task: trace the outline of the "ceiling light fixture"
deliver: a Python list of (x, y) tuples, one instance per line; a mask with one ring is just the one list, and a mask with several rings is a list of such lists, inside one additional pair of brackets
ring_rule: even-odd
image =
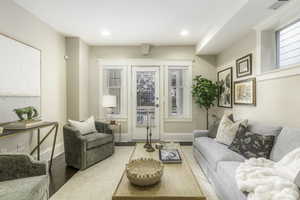
[(106, 30), (102, 30), (104, 31), (101, 31), (101, 35), (104, 36), (110, 36), (111, 35), (110, 31)]
[(189, 35), (189, 31), (187, 30), (182, 30), (180, 33), (181, 36), (185, 36)]

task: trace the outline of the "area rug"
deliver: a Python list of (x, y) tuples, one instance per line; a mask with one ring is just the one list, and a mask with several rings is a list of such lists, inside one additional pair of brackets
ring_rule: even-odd
[[(80, 171), (77, 173), (50, 198), (50, 200), (111, 200), (114, 191), (124, 170), (124, 167), (128, 160), (134, 148), (135, 147), (116, 147), (114, 155), (95, 165), (83, 171)], [(188, 146), (184, 146), (182, 149), (204, 193), (208, 200), (218, 200), (217, 196), (200, 169), (193, 157), (192, 152), (192, 147)]]

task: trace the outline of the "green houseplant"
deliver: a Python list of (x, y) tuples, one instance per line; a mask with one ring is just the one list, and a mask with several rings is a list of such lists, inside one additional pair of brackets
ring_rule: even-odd
[(218, 93), (218, 85), (217, 83), (202, 77), (200, 74), (199, 76), (197, 76), (193, 79), (192, 92), (192, 97), (193, 95), (195, 101), (200, 107), (201, 108), (205, 108), (206, 110), (206, 117), (207, 121), (206, 126), (208, 130), (209, 125), (209, 121), (208, 119), (209, 113), (209, 109), (214, 106), (216, 99), (217, 101)]

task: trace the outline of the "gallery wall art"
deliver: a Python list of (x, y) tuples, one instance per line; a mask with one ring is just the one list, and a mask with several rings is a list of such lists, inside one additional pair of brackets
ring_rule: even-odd
[(249, 54), (245, 56), (236, 60), (236, 74), (237, 78), (239, 78), (252, 75), (252, 54)]
[(230, 108), (232, 108), (232, 87), (233, 83), (232, 67), (230, 67), (218, 72), (218, 80), (219, 88), (218, 105), (219, 107)]
[(250, 78), (252, 79), (248, 79), (240, 81), (236, 81), (234, 84), (234, 104), (241, 105), (250, 105), (255, 106), (256, 104), (256, 79), (254, 78)]

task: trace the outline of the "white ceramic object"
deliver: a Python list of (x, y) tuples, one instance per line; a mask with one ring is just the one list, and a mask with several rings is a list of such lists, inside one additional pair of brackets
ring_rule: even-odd
[(163, 169), (164, 167), (161, 161), (155, 160), (151, 158), (142, 158), (138, 159), (135, 159), (130, 161), (126, 166), (126, 174), (130, 182), (135, 185), (142, 186), (148, 186), (153, 185), (159, 182), (160, 181), (163, 174)]

